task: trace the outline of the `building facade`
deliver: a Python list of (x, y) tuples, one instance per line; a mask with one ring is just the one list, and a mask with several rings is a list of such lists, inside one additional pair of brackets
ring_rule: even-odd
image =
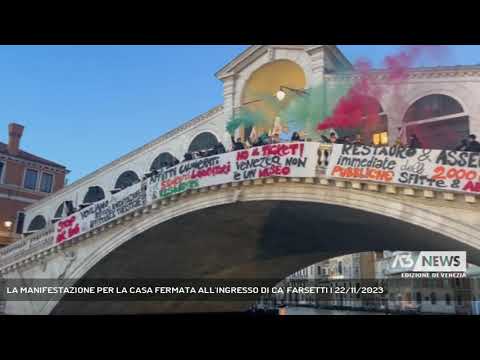
[(397, 251), (384, 251), (382, 256), (376, 259), (376, 275), (378, 279), (384, 279), (388, 281), (389, 295), (388, 293), (384, 306), (392, 311), (414, 311), (419, 313), (436, 314), (457, 314), (464, 315), (472, 313), (472, 301), (474, 301), (475, 291), (475, 281), (472, 281), (473, 273), (470, 264), (467, 273), (467, 278), (446, 278), (400, 279), (401, 273), (405, 271), (393, 265), (393, 260), (395, 256), (409, 254), (414, 256), (415, 252)]
[[(282, 286), (305, 287), (324, 282), (331, 286), (342, 288), (360, 287), (361, 280), (370, 280), (375, 279), (375, 253), (371, 252), (366, 252), (344, 255), (313, 264), (290, 275), (281, 283)], [(366, 296), (361, 297), (353, 294), (335, 294), (327, 299), (320, 299), (314, 295), (310, 294), (306, 294), (292, 294), (278, 296), (276, 301), (284, 301), (288, 304), (295, 305), (356, 309), (373, 307)]]
[(31, 205), (64, 187), (65, 177), (68, 172), (64, 166), (29, 153), (20, 149), (20, 142), (25, 127), (11, 122), (8, 127), (8, 143), (0, 143), (0, 246), (5, 246), (19, 238), (21, 234), (35, 231), (47, 225), (44, 219), (38, 218), (32, 220), (26, 228), (24, 225), (24, 208)]

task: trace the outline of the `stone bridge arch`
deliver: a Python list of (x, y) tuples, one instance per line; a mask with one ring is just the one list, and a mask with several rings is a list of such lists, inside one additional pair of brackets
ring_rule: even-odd
[[(84, 241), (84, 254), (78, 253), (78, 259), (66, 274), (64, 279), (134, 276), (139, 264), (143, 264), (142, 276), (162, 278), (216, 277), (221, 278), (282, 278), (303, 267), (330, 257), (362, 251), (385, 250), (466, 250), (471, 263), (480, 264), (480, 220), (478, 216), (478, 204), (466, 203), (461, 196), (453, 199), (434, 194), (434, 198), (420, 190), (393, 192), (382, 186), (364, 184), (360, 187), (332, 180), (310, 183), (268, 179), (255, 185), (226, 186), (175, 198), (121, 224)], [(40, 313), (67, 313), (84, 307), (75, 308), (69, 301), (51, 302), (43, 306)], [(145, 305), (145, 308), (119, 308), (110, 304), (112, 311), (154, 312), (159, 310), (156, 304)], [(169, 311), (182, 311), (173, 304)], [(101, 310), (95, 311), (108, 311), (108, 306)], [(189, 231), (195, 239), (189, 238)]]

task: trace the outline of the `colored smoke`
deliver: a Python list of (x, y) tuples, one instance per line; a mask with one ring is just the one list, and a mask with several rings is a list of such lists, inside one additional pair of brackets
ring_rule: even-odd
[(331, 114), (335, 105), (341, 97), (345, 95), (349, 88), (347, 84), (332, 84), (328, 87), (323, 84), (306, 90), (309, 95), (303, 95), (295, 96), (288, 104), (285, 108), (280, 111), (279, 115), (281, 119), (287, 119), (287, 123), (290, 130), (297, 131), (304, 131), (307, 137), (314, 139), (320, 136), (316, 130), (318, 119), (323, 118)]
[(330, 84), (328, 88), (322, 85), (306, 89), (306, 94), (293, 96), (281, 102), (276, 97), (269, 94), (255, 94), (255, 98), (259, 100), (266, 110), (265, 112), (258, 109), (252, 110), (245, 106), (234, 116), (228, 122), (226, 126), (227, 132), (233, 136), (238, 128), (245, 127), (243, 128), (253, 127), (265, 129), (271, 129), (273, 125), (273, 114), (277, 114), (283, 127), (288, 128), (289, 132), (298, 131), (304, 131), (307, 137), (314, 139), (320, 136), (316, 130), (318, 119), (323, 118), (331, 114), (339, 99), (347, 93), (349, 88), (348, 84), (342, 84)]
[(362, 59), (356, 62), (355, 67), (358, 78), (353, 84), (347, 94), (340, 99), (334, 108), (333, 113), (318, 124), (317, 130), (322, 131), (328, 129), (364, 129), (374, 128), (379, 122), (381, 109), (379, 104), (389, 90), (393, 103), (390, 109), (394, 111), (400, 111), (405, 108), (404, 91), (403, 85), (408, 76), (408, 70), (416, 64), (420, 59), (429, 57), (436, 59), (446, 54), (447, 46), (405, 46), (398, 54), (386, 57), (383, 62), (385, 69), (381, 72), (386, 75), (381, 81), (382, 85), (374, 81), (372, 69), (370, 62)]

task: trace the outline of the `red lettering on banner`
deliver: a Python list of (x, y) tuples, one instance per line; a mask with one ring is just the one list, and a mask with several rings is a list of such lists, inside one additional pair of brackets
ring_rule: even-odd
[(260, 178), (264, 177), (275, 176), (288, 176), (290, 173), (290, 168), (288, 167), (276, 166), (272, 166), (272, 167), (259, 170), (259, 176)]
[(480, 182), (478, 182), (468, 181), (463, 188), (464, 191), (479, 192), (480, 192)]
[(394, 175), (394, 171), (389, 171), (371, 168), (351, 168), (353, 167), (345, 168), (337, 165), (333, 168), (331, 176), (333, 177), (352, 178), (359, 178), (364, 179), (375, 180), (385, 182), (389, 182), (393, 181)]
[(191, 177), (190, 176), (189, 174), (185, 174), (187, 175), (178, 176), (174, 178), (162, 181), (161, 185), (161, 189), (167, 188), (174, 187), (187, 180)]
[(237, 154), (237, 161), (247, 160), (249, 156), (249, 152), (247, 151), (238, 151)]
[(254, 149), (253, 147), (252, 154), (250, 155), (255, 156), (259, 156), (260, 154), (258, 147), (255, 147)]
[(79, 233), (80, 233), (80, 228), (78, 223), (75, 223), (77, 217), (73, 216), (71, 217), (66, 219), (58, 222), (57, 229), (58, 234), (56, 238), (56, 243), (60, 243), (71, 238)]
[(207, 168), (205, 169), (195, 170), (192, 172), (191, 179), (195, 179), (200, 178), (212, 176), (225, 174), (229, 174), (230, 172), (231, 166), (230, 168), (230, 163), (229, 163), (225, 165), (219, 165), (212, 167)]
[[(262, 147), (263, 155), (266, 156), (282, 156), (291, 155), (295, 156), (297, 153), (300, 144), (296, 143), (292, 143), (294, 144), (280, 144), (266, 145)], [(302, 147), (302, 151), (303, 153), (303, 149)]]

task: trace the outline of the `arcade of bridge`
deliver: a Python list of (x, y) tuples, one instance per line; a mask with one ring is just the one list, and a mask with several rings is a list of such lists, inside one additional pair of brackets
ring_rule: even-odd
[[(412, 202), (410, 197), (400, 195), (395, 197), (380, 193), (293, 183), (284, 183), (273, 186), (252, 186), (235, 195), (228, 189), (196, 195), (171, 205), (167, 215), (159, 212), (139, 221), (123, 231), (104, 235), (103, 246), (87, 260), (81, 261), (68, 275), (73, 278), (199, 278), (280, 279), (310, 264), (339, 255), (356, 252), (388, 249), (397, 250), (467, 250), (469, 262), (480, 264), (480, 237), (477, 224), (469, 222), (475, 215), (456, 202), (450, 210), (431, 200), (419, 199), (418, 203)], [(79, 313), (149, 313), (187, 311), (238, 310), (249, 304), (167, 303), (112, 303), (102, 302), (85, 304), (62, 301), (58, 304), (48, 303), (43, 311), (56, 314)]]

